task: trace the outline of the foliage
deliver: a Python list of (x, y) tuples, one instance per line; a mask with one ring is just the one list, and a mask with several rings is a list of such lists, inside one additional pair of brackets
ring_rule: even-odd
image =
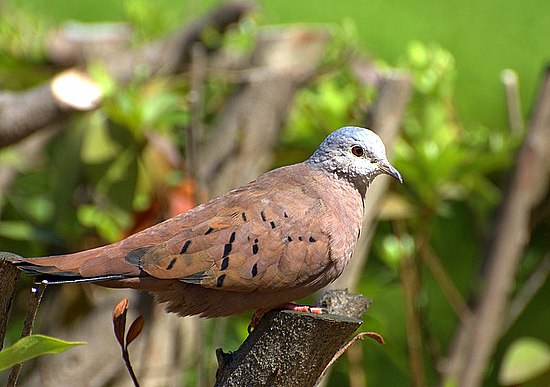
[(544, 342), (538, 339), (530, 337), (522, 337), (513, 342), (506, 351), (499, 373), (499, 382), (503, 385), (522, 385), (546, 373), (546, 384), (550, 379), (550, 346)]
[[(502, 199), (505, 181), (521, 138), (502, 129), (486, 126), (470, 118), (465, 122), (457, 108), (457, 81), (462, 77), (453, 53), (438, 44), (412, 41), (399, 53), (398, 68), (411, 72), (414, 82), (414, 94), (404, 122), (402, 135), (394, 148), (392, 159), (405, 178), (405, 184), (393, 187), (383, 211), (384, 220), (379, 225), (373, 239), (373, 250), (358, 290), (374, 300), (364, 322), (368, 329), (382, 333), (388, 343), (384, 346), (363, 346), (364, 367), (370, 385), (410, 385), (402, 266), (412, 260), (418, 272), (420, 287), (415, 302), (421, 314), (423, 350), (429, 385), (437, 383), (437, 360), (445, 354), (458, 321), (453, 305), (430, 270), (423, 263), (430, 253), (438, 258), (463, 299), (479, 286), (475, 279), (483, 254), (483, 245), (494, 219), (494, 211)], [(190, 122), (191, 114), (189, 74), (149, 78), (147, 73), (137, 74), (131, 85), (120, 87), (101, 67), (93, 66), (90, 73), (106, 92), (107, 98), (100, 109), (73, 118), (66, 129), (51, 140), (39, 165), (31, 167), (26, 164), (26, 155), (7, 149), (0, 151), (0, 164), (14, 167), (17, 177), (1, 199), (0, 240), (1, 248), (28, 256), (78, 250), (117, 240), (131, 232), (148, 209), (167, 216), (173, 188), (180, 188), (186, 174), (181, 157), (185, 158), (185, 137), (183, 130)], [(336, 36), (323, 64), (324, 74), (298, 94), (278, 150), (276, 165), (304, 160), (327, 133), (344, 124), (362, 124), (376, 96), (375, 88), (364, 84), (353, 68), (353, 62), (366, 56), (359, 37), (361, 26), (349, 20), (332, 29)], [(44, 35), (42, 24), (33, 24), (36, 17), (29, 13), (26, 19), (2, 14), (1, 18), (11, 22), (0, 26), (0, 49), (6, 56), (0, 60), (0, 76), (23, 62), (31, 63), (32, 80), (45, 77), (52, 70), (42, 61), (40, 39), (31, 41), (32, 34)], [(181, 13), (140, 0), (124, 3), (120, 15), (136, 27), (136, 43), (151, 39), (176, 26)], [(238, 86), (234, 74), (214, 73), (205, 81), (204, 123), (213, 123), (226, 102), (226, 96)], [(211, 36), (213, 44), (221, 44), (230, 53), (247, 52), (253, 44), (258, 26), (249, 19), (224, 38)], [(501, 360), (505, 347), (498, 348), (488, 380), (495, 381), (499, 372), (508, 381), (517, 369), (513, 364), (532, 355), (524, 340)], [(527, 308), (522, 325), (503, 339), (506, 344), (521, 336), (537, 334), (544, 340), (550, 340), (549, 333), (542, 329), (531, 332), (547, 309), (542, 295), (537, 304), (543, 311)], [(245, 337), (247, 318), (231, 319), (222, 343), (225, 348), (236, 348)], [(547, 235), (543, 235), (524, 263), (526, 270), (535, 267), (541, 253), (547, 250)], [(336, 365), (331, 382), (341, 384), (348, 381), (352, 365), (341, 359)], [(218, 333), (209, 320), (203, 333), (209, 344)], [(394, 68), (377, 60), (376, 64), (389, 72)], [(196, 375), (191, 372), (185, 376), (189, 386)], [(19, 79), (9, 81), (25, 85), (32, 81)], [(517, 280), (519, 287), (527, 273)], [(487, 105), (484, 109), (501, 114)]]
[(0, 371), (42, 355), (59, 353), (67, 350), (75, 346), (85, 344), (84, 342), (70, 342), (47, 336), (35, 334), (22, 338), (10, 346), (0, 351)]

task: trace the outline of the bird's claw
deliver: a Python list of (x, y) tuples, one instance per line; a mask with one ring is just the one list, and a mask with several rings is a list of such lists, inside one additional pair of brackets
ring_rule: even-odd
[[(292, 303), (288, 303), (283, 305), (275, 309), (285, 310), (289, 310), (302, 313), (323, 314), (328, 313), (328, 309), (323, 307), (306, 305), (301, 305)], [(247, 330), (249, 334), (254, 330), (261, 319), (269, 310), (261, 308), (255, 311), (251, 321), (248, 326)]]

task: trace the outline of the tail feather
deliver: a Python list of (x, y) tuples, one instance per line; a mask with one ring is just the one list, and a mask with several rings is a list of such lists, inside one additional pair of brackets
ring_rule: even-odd
[(71, 284), (78, 283), (88, 283), (110, 281), (122, 280), (132, 278), (134, 278), (122, 275), (110, 275), (94, 277), (90, 277), (86, 278), (77, 276), (46, 275), (42, 274), (37, 277), (37, 282), (42, 282), (46, 283), (50, 285)]
[(0, 260), (9, 261), (20, 269), (30, 274), (39, 275), (49, 283), (60, 283), (93, 282), (124, 279), (138, 277), (143, 274), (137, 266), (125, 260), (118, 250), (110, 248), (111, 246), (84, 251), (72, 254), (33, 258), (25, 258), (12, 253), (0, 252)]

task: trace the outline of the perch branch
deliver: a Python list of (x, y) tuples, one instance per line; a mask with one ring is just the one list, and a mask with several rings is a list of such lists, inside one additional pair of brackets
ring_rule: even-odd
[(340, 308), (350, 311), (350, 304), (356, 305), (356, 313), (354, 317), (333, 314), (319, 315), (289, 311), (271, 311), (262, 318), (258, 325), (236, 352), (226, 355), (221, 349), (217, 350), (219, 366), (216, 378), (216, 386), (237, 385), (249, 385), (252, 380), (258, 385), (283, 386), (310, 386), (314, 385), (336, 353), (348, 342), (351, 335), (361, 324), (360, 317), (368, 305), (368, 301), (361, 296), (348, 294), (342, 291), (330, 291), (335, 293), (335, 298), (331, 299), (331, 292), (325, 296), (325, 301), (330, 304), (329, 313), (333, 313)]
[(16, 294), (19, 271), (15, 266), (5, 260), (6, 254), (11, 255), (11, 253), (0, 252), (0, 351), (3, 347), (3, 345), (10, 314), (11, 307)]

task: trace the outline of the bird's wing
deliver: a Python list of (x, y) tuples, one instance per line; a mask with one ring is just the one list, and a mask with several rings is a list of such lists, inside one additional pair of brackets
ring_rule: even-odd
[[(331, 262), (329, 237), (321, 227), (326, 210), (322, 201), (299, 186), (288, 187), (284, 190), (253, 186), (248, 189), (233, 193), (222, 201), (212, 203), (196, 210), (188, 215), (193, 226), (165, 242), (137, 252), (139, 267), (153, 277), (165, 279), (178, 279), (184, 282), (198, 284), (204, 287), (244, 292), (255, 291), (273, 291), (315, 282)], [(276, 178), (270, 181), (276, 183)]]

